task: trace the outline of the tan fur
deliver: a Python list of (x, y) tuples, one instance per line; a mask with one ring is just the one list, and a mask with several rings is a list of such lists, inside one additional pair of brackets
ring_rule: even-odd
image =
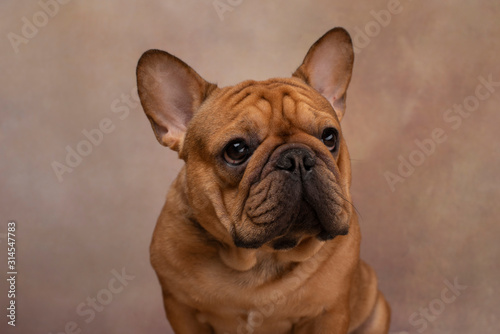
[[(376, 275), (369, 266), (359, 259), (360, 233), (357, 217), (352, 208), (349, 190), (351, 179), (349, 154), (341, 132), (340, 121), (345, 110), (345, 93), (350, 79), (351, 65), (339, 70), (344, 56), (340, 55), (332, 70), (338, 78), (327, 82), (311, 69), (324, 59), (325, 45), (350, 45), (350, 40), (344, 31), (332, 30), (315, 44), (293, 78), (262, 81), (247, 81), (232, 87), (220, 88), (206, 82), (177, 58), (156, 52), (143, 56), (138, 67), (139, 91), (143, 105), (159, 141), (177, 151), (186, 164), (172, 185), (155, 229), (151, 246), (151, 261), (161, 283), (167, 316), (176, 333), (267, 333), (271, 334), (290, 333), (388, 333), (390, 308), (378, 289)], [(311, 204), (323, 227), (334, 234), (334, 238), (326, 241), (318, 239), (316, 225), (302, 231), (299, 225), (295, 231), (284, 224), (285, 231), (277, 232), (275, 226), (294, 206), (283, 210), (281, 198), (288, 196), (278, 185), (290, 186), (285, 173), (276, 169), (278, 160), (290, 149), (300, 149), (308, 152), (315, 158), (314, 179), (301, 180), (303, 193), (313, 184), (316, 188), (312, 195), (320, 194), (328, 204)], [(220, 153), (232, 138), (246, 135), (259, 141), (252, 155), (242, 168), (225, 165)], [(160, 60), (172, 63), (165, 72), (174, 77), (185, 93), (163, 101), (161, 90), (163, 80), (155, 69)], [(333, 127), (339, 130), (339, 147), (336, 153), (329, 151), (318, 137), (324, 127)], [(276, 250), (273, 245), (282, 237), (297, 241), (293, 248)], [(235, 245), (237, 238), (247, 245), (240, 248)], [(260, 214), (266, 207), (271, 213)]]

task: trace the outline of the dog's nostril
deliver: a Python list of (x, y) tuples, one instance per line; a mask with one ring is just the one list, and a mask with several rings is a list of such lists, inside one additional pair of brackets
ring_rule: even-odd
[(296, 168), (296, 162), (294, 158), (295, 157), (284, 157), (286, 158), (279, 159), (279, 160), (276, 165), (277, 168), (291, 172), (293, 172)]
[(306, 171), (310, 171), (315, 165), (315, 160), (311, 157), (308, 154), (305, 158), (304, 156), (303, 163), (304, 168)]

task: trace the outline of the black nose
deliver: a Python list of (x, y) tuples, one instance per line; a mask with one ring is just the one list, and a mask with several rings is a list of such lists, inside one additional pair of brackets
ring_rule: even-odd
[(275, 165), (276, 169), (285, 170), (293, 174), (302, 175), (302, 178), (309, 173), (315, 165), (315, 159), (312, 152), (310, 150), (303, 148), (291, 148), (281, 153), (281, 154)]

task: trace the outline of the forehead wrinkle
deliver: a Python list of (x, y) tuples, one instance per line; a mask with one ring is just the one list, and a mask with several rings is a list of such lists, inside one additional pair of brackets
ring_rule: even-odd
[(292, 126), (296, 113), (297, 102), (286, 92), (281, 96), (281, 120), (277, 120), (277, 122), (282, 124), (283, 129), (280, 130), (284, 133), (290, 133)]
[(247, 134), (250, 134), (251, 137), (256, 135), (258, 139), (262, 140), (266, 135), (265, 131), (267, 127), (265, 125), (266, 121), (263, 121), (263, 119), (269, 118), (265, 116), (264, 118), (258, 116), (266, 113), (254, 105), (251, 105), (243, 109), (242, 109), (238, 116), (236, 121), (228, 128), (221, 128), (217, 136), (222, 139), (223, 142), (240, 137), (247, 139), (251, 139), (253, 138), (247, 138)]
[(236, 86), (224, 88), (223, 91), (220, 96), (220, 99), (225, 99), (225, 100), (229, 102), (234, 102), (232, 101), (228, 101), (238, 97), (239, 95), (241, 99), (241, 93), (245, 91), (248, 87), (254, 86), (259, 83), (251, 80), (240, 83), (240, 84), (236, 85)]
[(285, 129), (281, 132), (291, 134), (298, 129), (308, 132), (313, 133), (317, 131), (315, 125), (317, 117), (322, 113), (321, 109), (318, 110), (317, 104), (309, 95), (310, 92), (306, 90), (300, 91), (293, 89), (285, 89), (282, 96), (283, 103), (282, 104), (282, 118), (281, 123)]
[[(297, 101), (298, 105), (302, 105), (306, 105), (309, 111), (311, 111), (315, 115), (319, 116), (321, 113), (325, 117), (329, 116), (329, 117), (333, 116), (337, 120), (336, 114), (329, 102), (325, 99), (313, 99), (310, 95), (306, 95), (298, 93), (302, 97)], [(296, 110), (302, 109), (298, 106)]]
[[(264, 85), (266, 87), (262, 91), (262, 95), (259, 101), (261, 105), (266, 107), (270, 112), (268, 120), (270, 134), (271, 133), (277, 134), (279, 136), (287, 136), (291, 134), (294, 127), (294, 121), (296, 117), (298, 102), (304, 100), (311, 101), (304, 93), (307, 93), (307, 90), (301, 88), (302, 92), (298, 92), (294, 84), (293, 86), (279, 82), (271, 82)], [(262, 101), (266, 101), (265, 105)]]
[[(242, 83), (227, 90), (223, 95), (229, 108), (233, 109), (234, 119), (241, 118), (237, 123), (237, 127), (259, 133), (261, 140), (273, 133), (283, 136), (291, 134), (294, 128), (304, 130), (311, 131), (312, 124), (318, 118), (330, 118), (333, 112), (328, 102), (319, 100), (315, 91), (300, 83), (290, 82), (283, 80), (275, 79), (261, 82), (247, 81)], [(252, 113), (257, 113), (258, 117), (252, 117)], [(264, 128), (267, 133), (263, 133)]]
[(243, 106), (251, 105), (257, 103), (260, 98), (265, 95), (265, 90), (266, 92), (265, 86), (257, 82), (253, 82), (248, 84), (248, 85), (236, 90), (231, 90), (230, 94), (227, 98), (227, 105), (232, 108)]
[(285, 87), (293, 87), (300, 90), (305, 91), (309, 90), (303, 85), (300, 85), (293, 82), (276, 79), (265, 83), (263, 84), (265, 84), (271, 88), (278, 86)]
[(297, 83), (276, 79), (271, 79), (268, 81), (259, 82), (250, 80), (233, 87), (222, 93), (221, 97), (224, 98), (231, 107), (235, 107), (242, 103), (251, 103), (255, 103), (258, 98), (263, 97), (268, 101), (267, 95), (271, 94), (274, 95), (278, 92), (285, 92), (290, 95), (293, 94), (298, 94), (307, 99), (307, 100), (311, 100), (308, 96), (309, 90), (303, 85)]

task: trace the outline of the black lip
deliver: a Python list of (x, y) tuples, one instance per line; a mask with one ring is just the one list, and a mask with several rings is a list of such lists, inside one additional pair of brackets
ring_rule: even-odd
[(253, 249), (257, 249), (261, 247), (264, 243), (261, 241), (254, 240), (248, 241), (242, 240), (237, 234), (233, 232), (233, 241), (236, 247), (240, 248)]
[(272, 247), (275, 250), (284, 250), (294, 248), (298, 243), (298, 239), (281, 238), (273, 242)]
[(344, 228), (333, 233), (325, 230), (323, 230), (317, 235), (316, 236), (317, 239), (321, 241), (326, 241), (334, 239), (336, 236), (343, 235), (347, 235), (349, 231), (349, 228)]

